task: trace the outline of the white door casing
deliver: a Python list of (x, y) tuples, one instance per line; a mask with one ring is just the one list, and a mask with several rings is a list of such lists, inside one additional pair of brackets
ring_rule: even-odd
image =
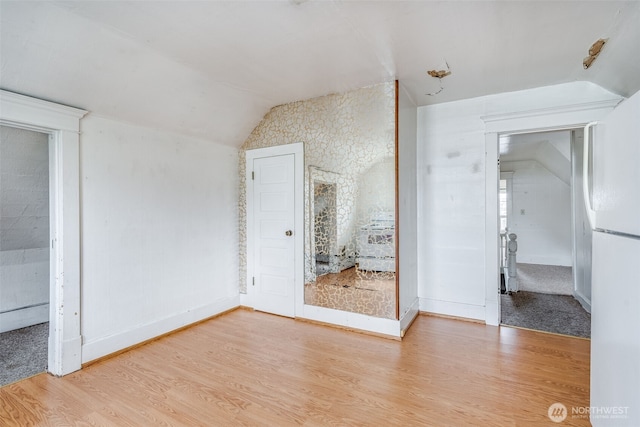
[(498, 218), (499, 208), (498, 204), (499, 154), (499, 136), (505, 135), (540, 132), (558, 130), (569, 130), (582, 127), (587, 123), (601, 119), (608, 113), (621, 101), (620, 97), (609, 100), (573, 105), (555, 107), (541, 110), (535, 110), (483, 116), (481, 118), (485, 123), (485, 151), (486, 155), (485, 174), (485, 255), (485, 324), (496, 326), (500, 324), (501, 315), (499, 287), (499, 248), (500, 244)]
[(249, 300), (254, 309), (284, 316), (295, 317), (296, 308), (303, 293), (303, 246), (304, 242), (303, 211), (303, 172), (302, 143), (247, 151), (247, 294), (251, 296)]
[(48, 371), (55, 375), (64, 375), (81, 369), (80, 289), (80, 206), (79, 121), (88, 111), (57, 104), (5, 91), (0, 91), (0, 123), (6, 125), (50, 134), (50, 233), (51, 237), (50, 266), (50, 319), (49, 332)]

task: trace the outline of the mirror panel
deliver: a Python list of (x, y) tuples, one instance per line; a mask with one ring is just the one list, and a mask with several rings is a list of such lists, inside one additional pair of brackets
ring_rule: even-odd
[[(254, 130), (241, 151), (240, 176), (244, 176), (244, 150), (304, 141), (305, 173), (305, 304), (393, 319), (396, 315), (395, 180), (395, 82), (389, 82), (340, 94), (335, 94), (274, 107)], [(246, 252), (244, 200), (240, 200), (241, 252)], [(246, 257), (241, 257), (241, 291), (246, 291)], [(245, 192), (241, 184), (241, 196)]]

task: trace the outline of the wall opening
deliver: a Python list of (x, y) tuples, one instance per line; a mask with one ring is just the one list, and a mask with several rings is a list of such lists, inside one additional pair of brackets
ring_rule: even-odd
[(50, 167), (49, 152), (50, 136), (45, 133), (2, 125), (0, 131), (0, 332), (3, 343), (0, 360), (0, 386), (47, 370), (50, 288)]
[[(575, 147), (572, 130), (500, 136), (500, 152), (499, 213), (501, 240), (501, 272), (507, 281), (501, 296), (502, 324), (584, 337), (590, 336), (590, 317), (575, 297), (576, 285), (574, 278), (576, 269), (589, 269), (582, 260), (577, 266), (574, 254), (576, 249), (575, 236), (576, 208), (580, 209), (580, 202), (575, 200)], [(507, 247), (513, 245), (512, 241), (516, 243), (515, 281), (503, 274), (511, 268)]]

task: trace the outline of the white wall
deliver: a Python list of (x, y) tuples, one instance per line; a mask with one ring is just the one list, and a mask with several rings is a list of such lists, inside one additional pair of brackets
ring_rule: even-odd
[(237, 149), (88, 115), (81, 123), (82, 299), (83, 362), (94, 359), (238, 305), (238, 153)]
[[(512, 214), (508, 219), (509, 231), (516, 234), (518, 244), (517, 261), (523, 263), (568, 266), (572, 265), (571, 187), (556, 176), (535, 160), (525, 161), (501, 162), (500, 172), (513, 172), (512, 179)], [(571, 173), (570, 164), (566, 163), (568, 168), (567, 174)]]
[(44, 322), (49, 321), (49, 169), (48, 138), (47, 134), (0, 125), (0, 333)]
[[(427, 106), (418, 108), (417, 164), (418, 174), (418, 290), (420, 310), (485, 320), (485, 236), (486, 216), (485, 193), (486, 188), (485, 123), (482, 118), (488, 115), (505, 114), (520, 117), (517, 113), (525, 111), (546, 111), (550, 108), (611, 100), (617, 97), (595, 85), (583, 81)], [(522, 129), (540, 127), (536, 116), (522, 119)]]
[(415, 104), (400, 84), (398, 95), (398, 198), (398, 230), (399, 270), (398, 274), (399, 284), (399, 302), (401, 329), (404, 330), (407, 326), (404, 321), (410, 322), (418, 310), (418, 286), (417, 273), (418, 269), (417, 248), (417, 198), (416, 153), (417, 109)]

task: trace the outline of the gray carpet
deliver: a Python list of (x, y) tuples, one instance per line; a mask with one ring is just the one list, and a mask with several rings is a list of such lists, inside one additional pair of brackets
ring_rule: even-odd
[(48, 356), (48, 333), (49, 325), (48, 322), (24, 328), (6, 332), (0, 334), (0, 387), (37, 374), (46, 371)]
[(518, 286), (519, 290), (524, 291), (552, 294), (568, 295), (572, 295), (574, 286), (572, 275), (572, 268), (563, 266), (517, 263), (517, 272)]
[(591, 323), (590, 314), (585, 311), (577, 300), (571, 296), (565, 295), (556, 295), (523, 291), (511, 295), (505, 294), (501, 295), (502, 324), (586, 338), (590, 338), (590, 329)]

